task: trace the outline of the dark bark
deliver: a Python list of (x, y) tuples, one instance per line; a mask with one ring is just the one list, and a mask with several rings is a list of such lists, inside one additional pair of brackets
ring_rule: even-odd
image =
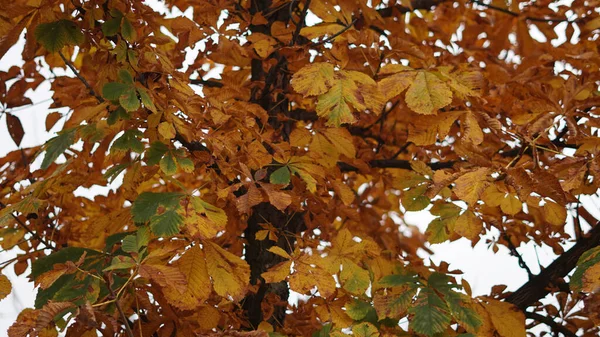
[[(287, 214), (278, 210), (269, 203), (261, 203), (253, 208), (253, 212), (248, 220), (248, 224), (244, 234), (247, 243), (245, 257), (251, 269), (251, 277), (250, 281), (252, 285), (260, 284), (257, 293), (247, 296), (243, 306), (246, 311), (252, 327), (256, 327), (264, 319), (262, 307), (264, 298), (270, 294), (277, 295), (281, 303), (275, 307), (272, 316), (266, 319), (274, 326), (283, 324), (289, 293), (287, 281), (271, 284), (264, 283), (261, 274), (273, 266), (285, 260), (285, 259), (268, 251), (272, 246), (278, 246), (289, 253), (293, 251), (296, 236), (290, 233), (298, 233), (305, 229), (302, 213)], [(262, 240), (256, 240), (256, 233), (263, 228), (259, 225), (269, 223), (279, 230), (277, 243), (268, 239)]]
[(581, 237), (572, 248), (565, 252), (547, 267), (537, 275), (532, 278), (516, 291), (507, 297), (506, 301), (511, 303), (524, 310), (549, 294), (552, 286), (558, 287), (559, 280), (566, 276), (570, 271), (574, 269), (580, 256), (586, 251), (600, 245), (600, 225), (597, 223), (586, 237)]

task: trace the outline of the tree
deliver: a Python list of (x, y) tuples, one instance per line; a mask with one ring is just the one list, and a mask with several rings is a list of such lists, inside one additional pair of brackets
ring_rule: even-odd
[[(166, 1), (165, 5), (193, 15), (168, 17), (137, 1), (3, 1), (0, 17), (0, 58), (25, 32), (24, 64), (1, 73), (0, 101), (10, 135), (18, 147), (25, 132), (16, 108), (33, 103), (24, 93), (50, 80), (54, 91), (52, 108), (67, 108), (68, 113), (52, 112), (46, 116), (47, 129), (63, 124), (56, 136), (41, 146), (16, 150), (0, 160), (2, 249), (20, 248), (17, 258), (0, 264), (30, 278), (39, 288), (34, 309), (24, 310), (8, 332), (9, 336), (90, 336), (340, 336), (351, 332), (356, 336), (521, 336), (540, 323), (562, 336), (597, 336), (600, 331), (600, 225), (578, 198), (599, 191), (600, 16), (598, 0), (572, 2), (570, 6), (554, 1), (531, 2), (414, 0), (401, 2), (324, 0)], [(560, 257), (513, 293), (496, 286), (489, 296), (472, 297), (469, 285), (444, 264), (430, 265), (419, 252), (433, 244), (465, 238), (473, 243), (494, 237), (490, 247), (506, 246), (527, 269), (516, 248), (527, 242), (550, 246)], [(403, 221), (403, 213), (427, 209), (436, 217), (423, 235)], [(114, 186), (107, 196), (80, 197), (75, 190), (97, 186)], [(11, 291), (7, 276), (0, 277), (0, 298)], [(291, 291), (308, 296), (289, 305)]]

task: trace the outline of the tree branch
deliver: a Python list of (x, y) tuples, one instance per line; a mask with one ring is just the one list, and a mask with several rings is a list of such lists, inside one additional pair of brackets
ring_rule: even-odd
[[(377, 159), (369, 162), (369, 165), (373, 168), (395, 168), (411, 170), (412, 168), (409, 160), (385, 159)], [(433, 170), (437, 170), (447, 168), (451, 168), (457, 162), (453, 161), (447, 162), (440, 162), (426, 164)], [(338, 166), (342, 171), (349, 172), (355, 172), (360, 170), (358, 168), (346, 163), (338, 162)]]
[(550, 317), (541, 315), (537, 313), (531, 312), (525, 312), (525, 316), (530, 319), (543, 323), (550, 327), (554, 332), (558, 332), (562, 334), (567, 337), (577, 337), (577, 335), (568, 329), (564, 326), (556, 322)]
[[(520, 17), (523, 13), (519, 13), (508, 10), (508, 9), (492, 5), (493, 4), (487, 4), (482, 1), (478, 0), (471, 0), (471, 3), (486, 7), (493, 10), (515, 17)], [(567, 18), (547, 18), (537, 17), (525, 16), (523, 19), (536, 22), (552, 22), (556, 23), (565, 22), (574, 23), (581, 19), (579, 18), (574, 20), (570, 20)]]
[(67, 66), (72, 70), (75, 75), (84, 85), (88, 90), (91, 95), (95, 97), (100, 103), (104, 102), (104, 100), (101, 96), (96, 93), (92, 87), (87, 81), (85, 78), (83, 78), (77, 70), (69, 60), (65, 57), (61, 51), (58, 52), (58, 53)]
[(515, 305), (524, 311), (525, 309), (546, 296), (550, 293), (549, 288), (557, 282), (561, 278), (565, 277), (576, 265), (581, 255), (586, 251), (599, 245), (600, 243), (600, 222), (598, 222), (589, 233), (587, 237), (582, 237), (572, 248), (565, 252), (540, 273), (532, 278), (517, 290), (507, 297), (506, 301)]
[[(34, 238), (38, 240), (40, 243), (44, 244), (46, 248), (55, 251), (57, 250), (57, 248), (48, 242), (37, 233), (33, 231), (15, 215), (13, 214), (15, 213), (10, 212), (11, 217), (15, 220), (20, 227), (21, 227)], [(0, 202), (0, 209), (3, 209), (7, 207), (4, 203)]]
[(206, 87), (215, 88), (219, 88), (223, 87), (223, 83), (218, 81), (212, 80), (195, 79), (191, 79), (190, 82), (191, 84), (198, 85), (202, 85)]

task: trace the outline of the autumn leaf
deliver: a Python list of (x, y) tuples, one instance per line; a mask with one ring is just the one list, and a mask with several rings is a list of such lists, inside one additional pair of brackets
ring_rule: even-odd
[(230, 296), (235, 300), (239, 300), (244, 297), (249, 280), (250, 273), (250, 269), (247, 263), (238, 257), (228, 252), (212, 242), (207, 242), (204, 248), (208, 273), (211, 277), (213, 281), (213, 285), (215, 292), (221, 296)]
[(451, 103), (452, 99), (452, 93), (445, 83), (440, 80), (435, 74), (425, 71), (420, 71), (415, 76), (414, 80), (406, 93), (406, 101), (408, 106), (414, 111), (420, 114), (435, 114), (440, 109)]
[(0, 276), (0, 300), (4, 299), (5, 298), (11, 293), (12, 287), (11, 283), (7, 277), (6, 275), (2, 274)]
[(66, 45), (78, 45), (84, 42), (84, 35), (74, 22), (67, 20), (61, 20), (51, 23), (44, 23), (37, 26), (34, 33), (37, 40), (47, 50), (52, 53), (58, 52)]

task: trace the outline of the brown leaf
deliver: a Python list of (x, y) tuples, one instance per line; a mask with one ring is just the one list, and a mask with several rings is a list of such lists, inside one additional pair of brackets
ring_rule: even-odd
[(7, 128), (11, 137), (17, 146), (20, 146), (22, 140), (24, 135), (24, 130), (21, 122), (19, 118), (9, 113), (5, 113), (6, 115)]

